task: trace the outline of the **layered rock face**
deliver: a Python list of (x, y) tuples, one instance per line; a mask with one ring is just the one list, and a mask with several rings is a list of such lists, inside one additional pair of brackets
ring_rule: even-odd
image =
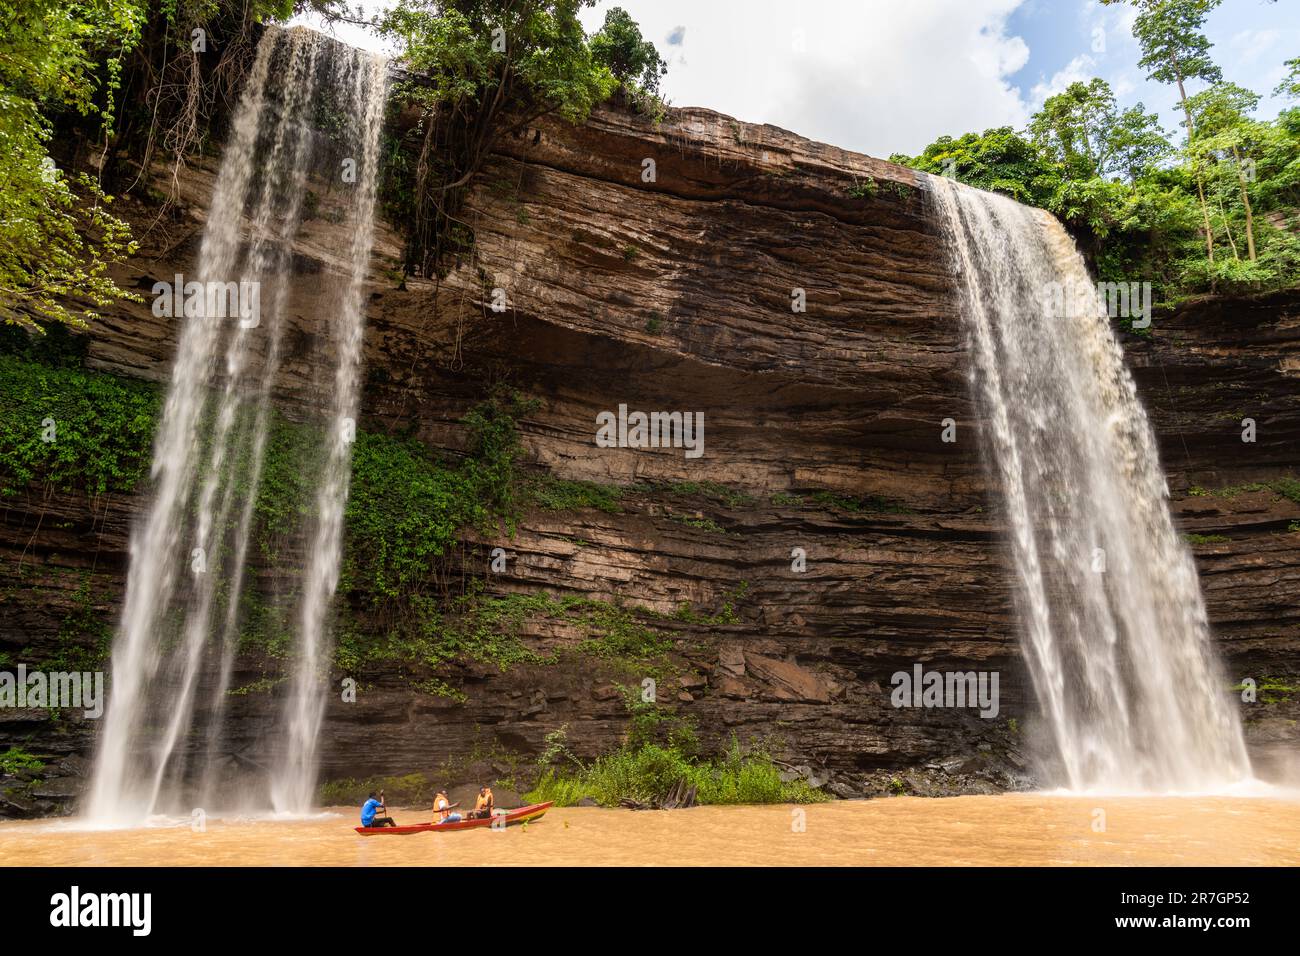
[[(625, 487), (618, 510), (529, 511), (513, 535), (467, 532), (466, 577), (482, 577), (489, 592), (582, 596), (658, 613), (652, 623), (673, 641), (674, 678), (656, 697), (694, 723), (705, 751), (760, 742), (794, 772), (844, 797), (902, 789), (922, 793), (991, 791), (1033, 782), (1034, 699), (1020, 657), (998, 495), (985, 469), (950, 265), (920, 177), (909, 170), (703, 110), (674, 110), (662, 125), (615, 110), (599, 111), (581, 128), (550, 122), (502, 145), (482, 173), (465, 211), (476, 248), (441, 281), (400, 280), (397, 223), (382, 232), (371, 268), (362, 428), (412, 434), (432, 448), (462, 450), (467, 437), (459, 421), (492, 383), (504, 380), (537, 402), (520, 425), (527, 463), (539, 473)], [(1264, 484), (1296, 473), (1300, 433), (1300, 294), (1194, 304), (1156, 319), (1150, 339), (1126, 338), (1131, 363), (1159, 434), (1178, 518), (1194, 539), (1209, 610), (1230, 679), (1275, 679), (1300, 670), (1300, 507)], [(363, 666), (357, 702), (329, 705), (323, 777), (404, 773), (484, 758), (490, 773), (535, 756), (559, 727), (583, 757), (617, 747), (630, 721), (621, 685), (639, 686), (639, 677), (578, 652), (547, 665), (453, 664), (443, 676), (465, 699), (426, 694), (399, 675)], [(85, 601), (80, 569), (92, 572), (92, 614), (114, 623), (125, 577), (129, 528), (142, 496), (86, 498), (24, 490), (6, 500), (0, 530), (0, 646), (16, 661), (66, 642)], [(89, 346), (91, 367), (165, 382), (178, 329), (141, 306), (105, 317)], [(998, 671), (1000, 699), (996, 718), (968, 709), (893, 708), (890, 676), (919, 664), (927, 670)], [(191, 266), (213, 175), (200, 167), (186, 180), (185, 209), (167, 231), (152, 234), (126, 280), (144, 289)], [(598, 415), (619, 410), (703, 415), (703, 452), (597, 446)], [(307, 223), (297, 245), (296, 335), (314, 336), (331, 307), (311, 294), (347, 243), (323, 216)], [(74, 778), (95, 728), (74, 715), (0, 714), (0, 741), (61, 758)], [(1243, 705), (1260, 764), (1277, 769), (1296, 741), (1291, 703)], [(274, 690), (231, 698), (233, 763), (266, 734), (278, 702)], [(576, 648), (584, 633), (562, 620), (526, 621), (523, 639), (539, 653)], [(310, 371), (288, 361), (276, 397), (287, 413), (313, 397)], [(75, 791), (76, 780), (51, 783), (24, 792), (26, 806)], [(235, 683), (252, 685), (271, 665), (249, 653)], [(489, 575), (484, 552), (505, 548), (506, 571)], [(1257, 420), (1257, 441), (1241, 442), (1241, 417)]]
[(1157, 318), (1150, 340), (1126, 339), (1128, 359), (1161, 443), (1161, 457), (1169, 478), (1175, 517), (1188, 536), (1196, 557), (1211, 624), (1231, 683), (1247, 679), (1286, 688), (1241, 705), (1254, 766), (1261, 775), (1291, 779), (1296, 771), (1297, 729), (1296, 671), (1300, 653), (1300, 527), (1295, 480), (1300, 452), (1300, 295), (1295, 290), (1244, 299), (1206, 299)]

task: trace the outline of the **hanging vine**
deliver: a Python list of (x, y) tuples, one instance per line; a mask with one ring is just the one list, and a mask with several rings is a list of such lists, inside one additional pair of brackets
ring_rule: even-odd
[(289, 19), (300, 6), (319, 6), (323, 4), (299, 4), (291, 0), (167, 0), (150, 6), (143, 42), (137, 46), (126, 72), (126, 106), (119, 124), (114, 153), (116, 159), (131, 157), (139, 167), (123, 186), (128, 192), (148, 180), (148, 172), (160, 158), (169, 165), (170, 174), (160, 216), (179, 198), (182, 173), (193, 155), (202, 151), (229, 114), (252, 59), (261, 26), (268, 21)]

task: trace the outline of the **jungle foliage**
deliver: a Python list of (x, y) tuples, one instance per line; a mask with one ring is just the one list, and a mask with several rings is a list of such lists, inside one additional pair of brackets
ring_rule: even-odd
[[(1158, 299), (1168, 304), (1196, 293), (1261, 291), (1296, 284), (1300, 267), (1300, 57), (1286, 62), (1288, 73), (1275, 92), (1295, 103), (1270, 122), (1254, 117), (1261, 96), (1226, 80), (1212, 59), (1212, 45), (1202, 31), (1205, 18), (1222, 0), (1131, 0), (1138, 8), (1133, 30), (1143, 54), (1139, 64), (1151, 79), (1171, 85), (1183, 117), (1181, 137), (1174, 139), (1141, 103), (1121, 110), (1108, 83), (1099, 78), (1073, 84), (1048, 99), (1023, 130), (1006, 127), (939, 138), (917, 156), (894, 155), (895, 161), (1005, 195), (1059, 215), (1090, 252), (1102, 281), (1152, 281)], [(1204, 88), (1189, 93), (1193, 82)]]

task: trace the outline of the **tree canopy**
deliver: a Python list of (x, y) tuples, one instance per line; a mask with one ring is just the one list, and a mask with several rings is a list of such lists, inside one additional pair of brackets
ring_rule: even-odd
[(657, 95), (659, 91), (659, 80), (669, 69), (652, 43), (644, 39), (638, 25), (622, 7), (615, 7), (608, 10), (602, 28), (591, 38), (591, 49), (597, 61), (607, 67), (619, 83), (636, 91)]
[(447, 256), (467, 249), (473, 240), (458, 215), (466, 185), (481, 167), (485, 156), (503, 135), (517, 135), (544, 116), (555, 115), (572, 122), (583, 121), (595, 105), (610, 97), (620, 85), (637, 95), (654, 98), (665, 67), (654, 46), (643, 39), (635, 22), (620, 7), (609, 10), (603, 28), (589, 39), (577, 16), (596, 0), (399, 0), (399, 4), (377, 22), (383, 32), (397, 41), (402, 61), (413, 77), (398, 93), (400, 100), (421, 109), (418, 155), (409, 189), (410, 207), (406, 271), (428, 277), (445, 268)]
[[(1203, 29), (1205, 18), (1221, 0), (1137, 0), (1133, 31), (1143, 53), (1140, 64), (1152, 79), (1175, 87), (1182, 116), (1182, 142), (1175, 142), (1142, 103), (1120, 110), (1110, 87), (1101, 77), (1075, 83), (1047, 99), (1022, 132), (1006, 127), (939, 138), (916, 157), (896, 155), (894, 160), (1045, 208), (1062, 218), (1092, 255), (1102, 279), (1110, 281), (1153, 281), (1166, 302), (1203, 291), (1263, 289), (1294, 284), (1300, 276), (1300, 108), (1287, 109), (1271, 123), (1253, 117), (1261, 96), (1223, 78)], [(1286, 61), (1287, 75), (1275, 93), (1300, 101), (1300, 58)]]
[(110, 200), (93, 176), (62, 170), (49, 150), (54, 118), (69, 113), (89, 119), (91, 128), (110, 129), (121, 56), (137, 42), (144, 16), (142, 7), (133, 0), (87, 0), (71, 3), (54, 0), (0, 0), (0, 320), (33, 327), (46, 320), (82, 325), (96, 316), (93, 310), (129, 295), (108, 277), (108, 267), (132, 251), (128, 227), (109, 213)]

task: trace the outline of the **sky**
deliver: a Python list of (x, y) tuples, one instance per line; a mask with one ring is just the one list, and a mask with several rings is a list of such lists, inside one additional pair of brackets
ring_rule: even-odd
[[(625, 7), (670, 65), (660, 91), (673, 106), (704, 106), (752, 123), (770, 123), (811, 138), (883, 158), (895, 152), (915, 155), (937, 137), (1008, 125), (1021, 128), (1045, 99), (1074, 81), (1099, 76), (1109, 81), (1122, 108), (1140, 102), (1159, 115), (1169, 134), (1180, 134), (1176, 90), (1147, 80), (1136, 64), (1141, 55), (1130, 31), (1134, 12), (1128, 5), (1103, 6), (1095, 0), (604, 0), (581, 15), (589, 33), (599, 28), (609, 6)], [(1270, 95), (1284, 74), (1283, 61), (1300, 55), (1300, 0), (1225, 0), (1207, 21), (1206, 32), (1225, 78), (1264, 95), (1257, 117), (1272, 118), (1285, 104)], [(340, 25), (338, 38), (375, 49), (382, 45), (359, 29)], [(363, 0), (371, 11), (385, 7), (387, 0)]]

